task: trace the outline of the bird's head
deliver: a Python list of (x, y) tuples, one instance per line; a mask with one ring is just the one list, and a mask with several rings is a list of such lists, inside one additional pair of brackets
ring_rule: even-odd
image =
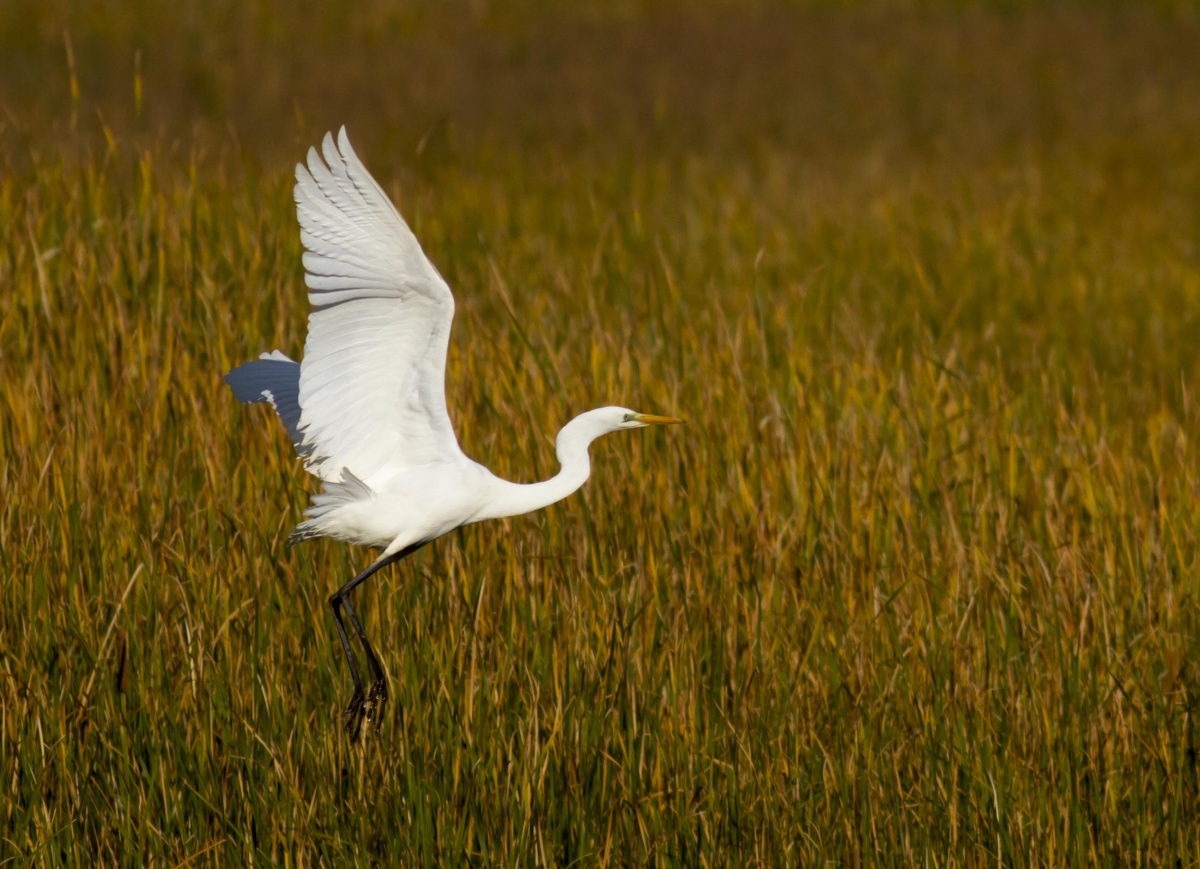
[(578, 416), (570, 422), (560, 431), (557, 442), (560, 450), (571, 445), (585, 445), (597, 438), (609, 433), (627, 429), (634, 429), (654, 425), (664, 425), (681, 424), (684, 420), (668, 417), (640, 413), (624, 407), (611, 406), (592, 410)]

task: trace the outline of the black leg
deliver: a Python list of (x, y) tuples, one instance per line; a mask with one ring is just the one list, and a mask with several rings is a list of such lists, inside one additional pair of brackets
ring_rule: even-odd
[[(357, 742), (364, 715), (378, 727), (381, 717), (377, 715), (387, 697), (386, 683), (381, 666), (366, 637), (365, 633), (349, 600), (349, 593), (381, 568), (398, 561), (420, 548), (421, 543), (375, 561), (345, 584), (331, 597), (330, 601), (343, 649), (348, 662), (355, 689), (351, 700), (344, 713), (344, 724), (347, 735), (352, 744)], [(343, 606), (350, 617), (352, 625), (362, 645), (374, 679), (369, 697), (365, 697), (362, 683), (341, 615)], [(365, 707), (369, 701), (369, 712)]]
[(346, 631), (342, 620), (340, 610), (344, 600), (336, 593), (330, 600), (340, 638), (354, 684), (354, 692), (351, 700), (344, 713), (344, 726), (347, 734), (352, 744), (357, 741), (362, 719), (364, 696), (362, 684), (357, 665), (353, 656)]
[(381, 710), (388, 697), (386, 682), (381, 666), (368, 640), (348, 597), (341, 601), (350, 619), (353, 627), (362, 645), (374, 679), (372, 686), (366, 700), (366, 720), (374, 724), (377, 733), (382, 720)]

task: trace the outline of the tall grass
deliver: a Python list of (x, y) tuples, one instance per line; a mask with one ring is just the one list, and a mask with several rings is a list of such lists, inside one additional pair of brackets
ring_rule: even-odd
[[(939, 10), (847, 4), (542, 8), (360, 6), (345, 13), (216, 3), (209, 19), (134, 2), (121, 9), (17, 2), (0, 10), (0, 160), (0, 783), (0, 857), (17, 865), (476, 864), (489, 865), (1192, 864), (1200, 850), (1195, 694), (1200, 688), (1197, 329), (1200, 306), (1200, 29), (1188, 6), (953, 4)], [(358, 599), (392, 682), (383, 730), (353, 750), (338, 725), (349, 687), (325, 600), (370, 554), (326, 541), (283, 549), (312, 489), (270, 413), (237, 405), (219, 375), (264, 348), (301, 352), (306, 311), (290, 192), (291, 165), (325, 128), (341, 121), (458, 295), (447, 382), (451, 411), (466, 452), (513, 480), (553, 474), (552, 435), (573, 413), (611, 402), (688, 418), (688, 428), (614, 436), (595, 445), (595, 476), (580, 494), (541, 513), (459, 531), (371, 582)]]

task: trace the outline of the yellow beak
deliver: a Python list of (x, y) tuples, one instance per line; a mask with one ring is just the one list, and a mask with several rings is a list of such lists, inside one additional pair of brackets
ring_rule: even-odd
[(661, 425), (684, 424), (684, 420), (669, 417), (645, 414), (637, 414), (635, 417), (636, 421), (648, 425)]

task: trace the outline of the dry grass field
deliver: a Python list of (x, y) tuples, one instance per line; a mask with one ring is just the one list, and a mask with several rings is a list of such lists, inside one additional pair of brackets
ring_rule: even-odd
[[(475, 865), (485, 866), (1196, 865), (1200, 853), (1200, 395), (1200, 14), (1191, 2), (684, 2), (196, 3), (7, 0), (0, 12), (0, 866)], [(327, 541), (283, 548), (313, 489), (269, 411), (238, 405), (220, 375), (266, 348), (301, 353), (306, 313), (290, 175), (308, 147), (341, 123), (458, 295), (447, 392), (463, 449), (511, 480), (554, 473), (553, 433), (575, 413), (610, 402), (687, 418), (688, 427), (611, 436), (594, 447), (595, 475), (580, 494), (541, 513), (459, 531), (367, 584), (357, 598), (392, 682), (383, 729), (352, 749), (339, 727), (350, 686), (326, 598), (373, 554)]]

